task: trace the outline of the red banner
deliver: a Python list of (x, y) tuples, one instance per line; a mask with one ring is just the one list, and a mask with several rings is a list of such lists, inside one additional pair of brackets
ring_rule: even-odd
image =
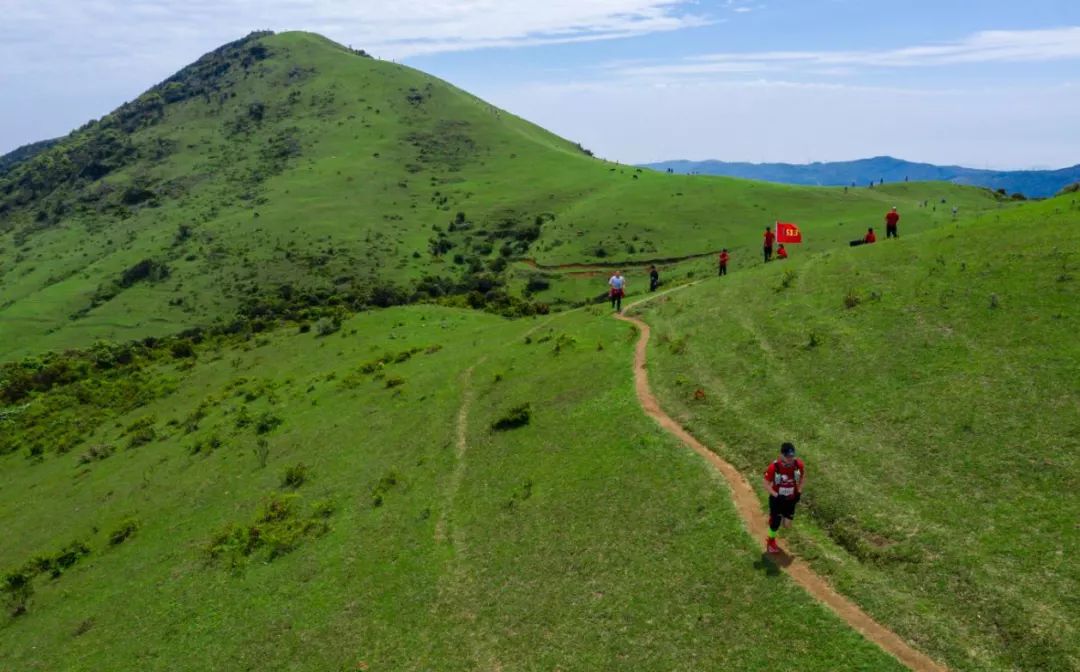
[(797, 225), (793, 223), (781, 222), (776, 222), (776, 234), (778, 243), (802, 243), (802, 238), (801, 231)]

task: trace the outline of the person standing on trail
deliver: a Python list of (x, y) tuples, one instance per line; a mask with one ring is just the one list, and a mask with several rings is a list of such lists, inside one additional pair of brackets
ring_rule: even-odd
[(885, 217), (886, 225), (886, 232), (887, 238), (898, 238), (898, 224), (900, 217), (896, 207), (893, 207)]
[(788, 254), (786, 250), (785, 245), (781, 243), (778, 245), (777, 252), (777, 260), (784, 260), (788, 258)]
[(621, 301), (625, 294), (625, 279), (620, 271), (616, 271), (613, 276), (609, 279), (610, 295), (612, 309), (621, 312)]
[(730, 256), (727, 249), (723, 248), (719, 256), (719, 276), (727, 276), (727, 267)]
[(776, 541), (778, 532), (781, 526), (790, 528), (795, 514), (795, 510), (805, 486), (805, 463), (796, 457), (796, 451), (793, 443), (785, 442), (781, 447), (779, 458), (773, 461), (764, 472), (764, 480), (769, 493), (769, 530), (766, 545), (766, 553), (781, 553)]
[(650, 292), (655, 292), (660, 282), (658, 269), (654, 264), (650, 268)]
[(773, 244), (775, 240), (775, 234), (772, 232), (771, 227), (766, 227), (764, 235), (764, 247), (763, 245), (764, 260), (766, 263), (771, 260), (773, 251)]

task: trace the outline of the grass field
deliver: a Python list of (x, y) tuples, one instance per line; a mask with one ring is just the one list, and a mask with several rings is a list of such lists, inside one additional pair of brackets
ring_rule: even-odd
[(795, 548), (880, 619), (958, 669), (1074, 670), (1080, 664), (1075, 625), (1080, 618), (1077, 521), (1080, 509), (1062, 486), (1080, 475), (1080, 352), (1073, 337), (1080, 325), (1076, 308), (1080, 212), (1068, 199), (1056, 199), (1001, 216), (994, 215), (869, 247), (837, 249), (817, 256), (706, 282), (644, 309), (644, 317), (656, 327), (651, 374), (664, 402), (696, 435), (723, 448), (724, 455), (756, 479), (782, 440), (793, 440), (803, 451), (812, 485), (805, 500), (810, 517), (794, 536)]
[[(667, 669), (763, 669), (774, 659), (777, 630), (805, 670), (899, 669), (899, 665), (868, 644), (761, 560), (759, 544), (745, 535), (718, 480), (643, 416), (633, 397), (629, 364), (634, 333), (597, 310), (517, 323), (466, 311), (415, 306), (359, 316), (328, 337), (280, 331), (237, 351), (202, 352), (194, 366), (154, 365), (147, 372), (172, 390), (128, 415), (101, 423), (78, 451), (33, 461), (11, 454), (0, 460), (0, 525), (14, 542), (0, 547), (0, 566), (13, 569), (78, 539), (91, 551), (54, 579), (38, 575), (25, 615), (5, 619), (0, 630), (0, 668), (25, 670), (170, 669), (355, 669), (361, 661), (376, 669), (610, 669), (628, 665)], [(532, 422), (519, 429), (493, 433), (491, 424), (521, 402), (531, 404)], [(363, 363), (415, 349), (411, 358), (361, 374)], [(132, 447), (132, 427), (152, 417), (153, 440)], [(308, 478), (296, 488), (283, 486), (286, 470), (303, 463)], [(101, 445), (115, 448), (113, 455), (83, 464), (78, 457)], [(468, 395), (464, 450), (457, 449), (458, 413)], [(133, 519), (137, 531), (115, 546), (108, 539)], [(229, 526), (244, 531), (238, 542), (218, 539)], [(269, 515), (274, 501), (289, 510), (281, 522)], [(260, 437), (268, 441), (265, 467), (256, 454)], [(259, 435), (267, 413), (281, 424)], [(597, 384), (579, 384), (585, 369)], [(250, 525), (262, 530), (252, 548)], [(205, 417), (190, 420), (202, 402)]]

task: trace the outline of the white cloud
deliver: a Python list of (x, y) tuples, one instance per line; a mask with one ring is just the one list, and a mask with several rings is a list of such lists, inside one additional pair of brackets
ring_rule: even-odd
[(514, 47), (624, 38), (700, 25), (707, 20), (693, 13), (697, 0), (0, 0), (0, 88), (8, 105), (0, 113), (0, 154), (25, 142), (58, 135), (116, 107), (212, 49), (255, 30), (310, 30), (384, 58), (401, 59), (422, 54), (497, 47)]
[(620, 38), (699, 25), (707, 21), (687, 11), (695, 4), (692, 0), (437, 0), (145, 0), (134, 2), (127, 0), (15, 0), (5, 11), (0, 33), (0, 54), (6, 59), (26, 60), (36, 50), (48, 48), (54, 56), (83, 55), (88, 48), (98, 55), (116, 53), (154, 59), (153, 47), (166, 47), (181, 42), (207, 42), (206, 36), (215, 46), (228, 37), (238, 37), (253, 29), (311, 30), (389, 58), (399, 59), (419, 54), (500, 46), (516, 46)]
[(715, 73), (797, 71), (848, 73), (867, 67), (897, 68), (924, 67), (978, 63), (1039, 62), (1080, 59), (1080, 26), (1053, 29), (980, 32), (959, 41), (887, 50), (865, 51), (775, 51), (706, 54), (683, 59), (677, 62), (625, 67), (619, 70), (621, 74), (633, 76), (677, 76)]

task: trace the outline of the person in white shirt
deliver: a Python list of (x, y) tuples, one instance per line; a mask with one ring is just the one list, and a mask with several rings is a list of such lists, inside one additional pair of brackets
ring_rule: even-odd
[(612, 309), (621, 312), (621, 303), (622, 299), (625, 294), (625, 279), (620, 271), (616, 271), (609, 281), (610, 292), (609, 293), (612, 305)]

